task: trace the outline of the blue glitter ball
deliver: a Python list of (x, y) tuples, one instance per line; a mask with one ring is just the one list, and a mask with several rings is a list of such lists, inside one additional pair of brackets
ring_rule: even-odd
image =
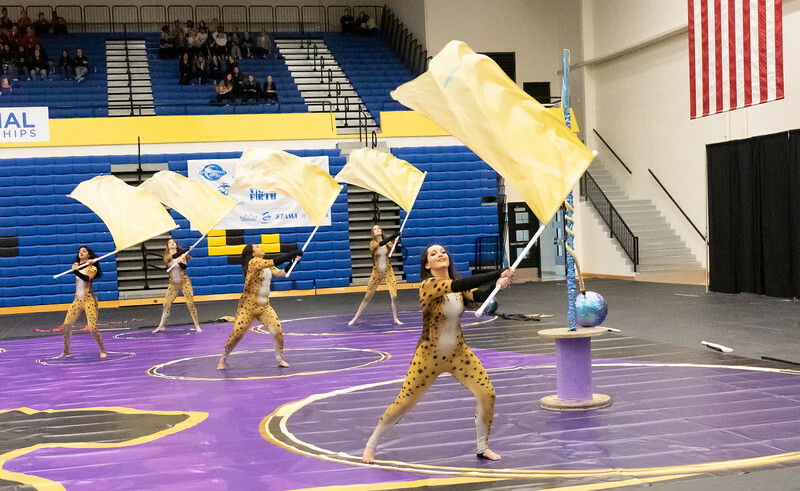
[(487, 314), (492, 314), (496, 311), (498, 307), (498, 303), (496, 299), (492, 298), (484, 311)]
[(599, 326), (606, 318), (608, 311), (608, 307), (604, 298), (596, 292), (587, 291), (577, 295), (575, 300), (576, 320), (579, 325), (585, 327), (590, 327)]

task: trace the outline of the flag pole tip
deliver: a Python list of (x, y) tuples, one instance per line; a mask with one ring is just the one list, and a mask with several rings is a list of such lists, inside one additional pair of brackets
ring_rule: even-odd
[(596, 150), (592, 150), (593, 157), (594, 156), (596, 157), (598, 153), (599, 152), (595, 149)]

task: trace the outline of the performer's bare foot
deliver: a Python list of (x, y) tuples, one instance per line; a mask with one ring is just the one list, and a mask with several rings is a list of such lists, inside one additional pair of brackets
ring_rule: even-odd
[(399, 325), (404, 325), (399, 319), (395, 318), (394, 320), (394, 324)]
[(357, 316), (353, 318), (348, 324), (348, 326), (350, 326), (354, 325), (358, 318)]
[(229, 368), (229, 365), (225, 357), (221, 357), (221, 358), (218, 365), (217, 370), (224, 370)]
[(62, 359), (67, 357), (71, 355), (67, 352), (63, 352), (55, 358), (60, 359)]
[(374, 457), (375, 453), (375, 449), (372, 447), (366, 446), (364, 452), (362, 456), (362, 462), (367, 463), (369, 464), (374, 463), (375, 459)]
[(200, 325), (194, 327), (196, 327), (196, 332), (199, 333), (203, 332), (201, 328), (198, 326)]
[(162, 326), (158, 326), (152, 333), (156, 333), (165, 331), (165, 326), (161, 325)]
[(103, 351), (101, 352), (100, 353), (100, 358), (103, 359), (107, 357), (107, 354)]
[(489, 449), (488, 449), (483, 452), (476, 455), (480, 458), (496, 461), (501, 460), (501, 456), (498, 454)]
[(286, 368), (290, 366), (285, 360), (280, 360), (278, 363), (278, 367), (281, 367)]

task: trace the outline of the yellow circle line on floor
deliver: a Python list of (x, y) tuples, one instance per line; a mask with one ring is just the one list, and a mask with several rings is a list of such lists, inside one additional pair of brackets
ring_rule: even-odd
[[(336, 369), (312, 371), (269, 376), (233, 377), (225, 377), (226, 370), (219, 370), (221, 375), (219, 378), (199, 377), (171, 376), (158, 372), (161, 368), (188, 360), (207, 358), (219, 358), (219, 354), (188, 357), (156, 365), (147, 370), (147, 374), (155, 377), (178, 380), (218, 381), (270, 379), (333, 373), (348, 370), (360, 368), (391, 359), (391, 355), (387, 352), (369, 349), (361, 349), (341, 347), (328, 347), (326, 348), (303, 348), (284, 350), (284, 352), (303, 351), (335, 350), (350, 351), (357, 351), (371, 353), (378, 355), (378, 359), (350, 367)], [(236, 351), (230, 354), (228, 358), (238, 355), (249, 353), (257, 353), (274, 352), (274, 350), (268, 349), (262, 350), (246, 350)]]
[[(492, 469), (473, 467), (457, 467), (416, 464), (398, 461), (376, 460), (374, 464), (362, 463), (360, 457), (321, 448), (303, 441), (293, 435), (287, 428), (287, 422), (292, 415), (302, 408), (316, 401), (361, 390), (402, 382), (404, 378), (365, 384), (310, 396), (303, 399), (282, 405), (262, 420), (259, 426), (259, 431), (265, 440), (295, 453), (318, 458), (322, 460), (369, 468), (439, 475), (464, 475), (472, 477), (517, 478), (586, 478), (664, 476), (669, 474), (708, 472), (777, 464), (790, 461), (800, 460), (800, 452), (792, 452), (760, 457), (674, 466), (639, 468), (609, 468), (589, 470), (583, 469), (539, 470), (507, 469)], [(800, 375), (798, 370), (745, 366), (680, 363), (612, 363), (593, 363), (594, 367), (624, 366), (641, 367), (709, 368), (780, 373)], [(536, 365), (538, 366), (497, 368), (486, 370), (492, 372), (552, 368), (556, 365)], [(278, 437), (282, 436), (294, 443), (289, 444)]]

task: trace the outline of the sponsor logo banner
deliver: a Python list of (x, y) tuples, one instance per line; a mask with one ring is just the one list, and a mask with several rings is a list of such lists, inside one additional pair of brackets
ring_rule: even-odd
[(45, 142), (50, 140), (49, 129), (49, 111), (47, 107), (21, 107), (17, 108), (0, 108), (0, 143), (34, 142), (43, 141)]

